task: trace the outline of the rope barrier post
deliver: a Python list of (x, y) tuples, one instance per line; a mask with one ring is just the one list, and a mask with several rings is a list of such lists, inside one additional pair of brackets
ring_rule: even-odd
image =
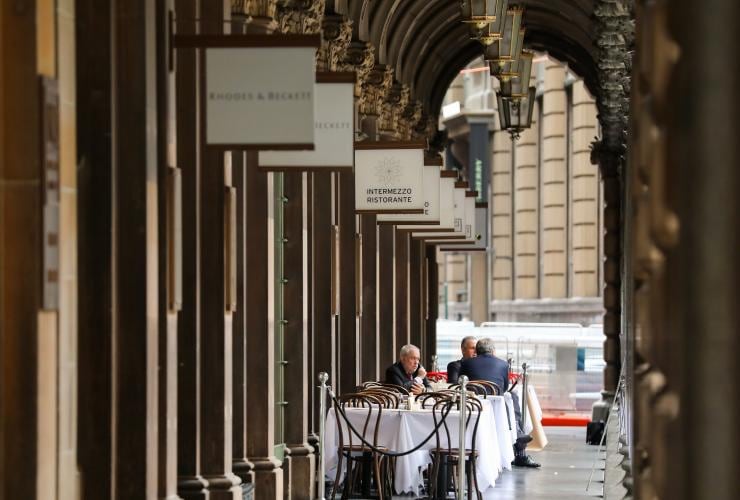
[(522, 392), (521, 409), (522, 421), (521, 423), (522, 431), (524, 431), (526, 423), (527, 399), (527, 389), (528, 391), (527, 382), (527, 372), (528, 366), (526, 362), (522, 366), (523, 373), (522, 374)]
[(465, 453), (466, 415), (466, 388), (468, 381), (468, 377), (464, 375), (459, 377), (460, 387), (460, 400), (459, 414), (460, 418), (459, 423), (459, 446), (458, 469), (458, 491), (457, 498), (461, 500), (465, 498)]
[(317, 480), (318, 482), (318, 495), (321, 500), (325, 500), (326, 491), (325, 490), (325, 470), (326, 466), (325, 459), (325, 438), (326, 414), (327, 382), (329, 378), (328, 374), (325, 372), (320, 372), (318, 377), (320, 382), (320, 404), (319, 427), (319, 472)]

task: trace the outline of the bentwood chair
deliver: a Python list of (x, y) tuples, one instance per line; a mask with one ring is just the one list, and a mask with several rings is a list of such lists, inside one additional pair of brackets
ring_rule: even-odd
[(482, 499), (477, 480), (477, 463), (478, 453), (475, 447), (478, 426), (482, 409), (482, 403), (474, 397), (466, 401), (466, 431), (472, 425), (471, 448), (462, 450), (451, 443), (449, 427), (458, 425), (457, 417), (451, 421), (448, 414), (450, 410), (458, 408), (458, 401), (451, 399), (441, 399), (433, 407), (433, 417), (435, 428), (441, 420), (442, 424), (436, 431), (436, 447), (431, 451), (432, 457), (432, 471), (429, 476), (429, 489), (431, 498), (446, 498), (450, 487), (454, 490), (457, 476), (456, 469), (462, 465), (466, 468), (468, 498), (472, 498), (473, 486), (478, 500)]
[(469, 384), (474, 384), (479, 387), (485, 387), (487, 395), (501, 395), (502, 391), (500, 386), (494, 382), (489, 381), (485, 380), (474, 380), (469, 382)]
[[(346, 459), (347, 464), (342, 495), (342, 499), (351, 497), (359, 485), (359, 498), (371, 498), (370, 475), (374, 476), (378, 499), (389, 498), (387, 484), (384, 480), (389, 474), (381, 474), (381, 469), (385, 469), (387, 461), (378, 451), (387, 451), (386, 447), (378, 446), (378, 436), (384, 405), (384, 399), (372, 394), (353, 393), (339, 396), (338, 405), (335, 409), (339, 432), (338, 459), (337, 469), (331, 498), (334, 499), (336, 495), (343, 463)], [(346, 410), (352, 408), (358, 408), (363, 410), (362, 418), (353, 425), (359, 436), (352, 431), (343, 415)], [(358, 475), (362, 480), (358, 482)], [(373, 428), (372, 432), (368, 431)]]

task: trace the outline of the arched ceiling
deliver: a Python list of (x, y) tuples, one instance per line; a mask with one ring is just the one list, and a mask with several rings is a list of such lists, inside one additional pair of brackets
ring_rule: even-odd
[[(483, 47), (477, 42), (470, 39), (466, 25), (460, 21), (460, 0), (345, 0), (334, 4), (353, 20), (353, 35), (362, 40), (371, 42), (376, 48), (376, 62), (394, 67), (396, 80), (410, 87), (412, 97), (421, 101), (429, 115), (438, 115), (443, 96), (455, 75), (475, 58), (483, 53)], [(509, 3), (526, 7), (523, 24), (526, 28), (525, 48), (547, 52), (557, 59), (567, 63), (574, 72), (582, 77), (592, 94), (597, 95), (597, 67), (596, 26), (594, 20), (594, 0), (522, 0)]]

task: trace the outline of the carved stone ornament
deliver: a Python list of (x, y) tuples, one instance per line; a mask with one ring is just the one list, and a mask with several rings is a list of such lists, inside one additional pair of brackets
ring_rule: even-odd
[(231, 0), (231, 13), (237, 15), (261, 18), (267, 18), (274, 19), (276, 15), (277, 0)]
[(284, 0), (277, 5), (277, 20), (280, 33), (301, 34), (316, 34), (320, 32), (322, 25), (322, 19), (325, 6), (325, 0)]
[(317, 70), (322, 71), (341, 71), (351, 69), (342, 63), (345, 60), (352, 36), (352, 21), (340, 15), (332, 14), (323, 16), (321, 25), (322, 43), (317, 55)]
[(364, 99), (361, 101), (359, 111), (361, 115), (367, 115), (380, 116), (382, 112), (384, 103), (393, 83), (393, 68), (386, 65), (377, 64), (368, 72), (362, 83), (362, 91)]
[(410, 95), (410, 90), (407, 85), (396, 82), (391, 87), (383, 103), (380, 117), (379, 126), (380, 132), (398, 139), (402, 139), (401, 120), (408, 104)]
[(367, 42), (352, 40), (347, 48), (344, 59), (338, 66), (338, 71), (354, 71), (356, 74), (355, 97), (361, 108), (367, 97), (363, 91), (364, 82), (373, 67), (375, 52), (373, 45)]

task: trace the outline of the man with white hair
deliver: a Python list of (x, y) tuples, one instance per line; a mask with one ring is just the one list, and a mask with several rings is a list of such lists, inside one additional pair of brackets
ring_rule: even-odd
[(419, 348), (411, 344), (407, 344), (400, 349), (400, 360), (387, 368), (385, 375), (385, 382), (388, 383), (402, 386), (414, 394), (420, 394), (431, 387), (426, 377), (426, 371), (420, 364), (420, 352)]

